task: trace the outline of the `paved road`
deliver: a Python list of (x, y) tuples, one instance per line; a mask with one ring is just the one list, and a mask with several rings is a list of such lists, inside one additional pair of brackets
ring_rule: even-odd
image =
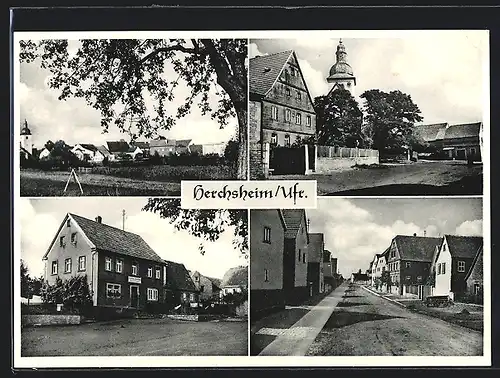
[(479, 356), (483, 354), (483, 338), (480, 333), (433, 318), (411, 312), (406, 309), (368, 292), (360, 287), (356, 286), (345, 292), (345, 299), (340, 302), (325, 326), (307, 352), (307, 355), (320, 355), (341, 356), (352, 355), (391, 356)]

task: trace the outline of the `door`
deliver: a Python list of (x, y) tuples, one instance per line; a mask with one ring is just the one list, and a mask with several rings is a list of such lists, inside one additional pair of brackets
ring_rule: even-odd
[(130, 288), (130, 306), (134, 308), (138, 308), (139, 306), (139, 286), (135, 285), (131, 285)]

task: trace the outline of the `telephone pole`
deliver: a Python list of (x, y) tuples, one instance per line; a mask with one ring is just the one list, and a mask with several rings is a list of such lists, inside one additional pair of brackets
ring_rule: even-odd
[(122, 228), (123, 232), (125, 228), (125, 219), (126, 213), (124, 209), (122, 211)]

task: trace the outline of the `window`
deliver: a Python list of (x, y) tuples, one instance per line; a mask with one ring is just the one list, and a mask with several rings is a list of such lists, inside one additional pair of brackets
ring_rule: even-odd
[(119, 259), (118, 259), (116, 261), (115, 269), (117, 273), (122, 273), (123, 269), (123, 260)]
[(277, 134), (275, 133), (274, 132), (271, 136), (271, 138), (270, 143), (274, 145), (278, 144), (277, 143)]
[(86, 270), (86, 256), (80, 256), (78, 260), (78, 269), (79, 271), (83, 271)]
[(65, 243), (65, 236), (61, 236), (60, 239), (60, 247), (63, 247), (64, 248), (66, 244)]
[(71, 258), (67, 258), (66, 260), (65, 258), (64, 273), (71, 273), (72, 267), (72, 263)]
[(406, 280), (409, 281), (411, 280), (411, 276), (406, 276)]
[(262, 240), (266, 243), (270, 243), (271, 241), (271, 228), (267, 227), (264, 227), (264, 240)]
[(301, 115), (300, 113), (296, 113), (295, 119), (295, 123), (299, 125), (301, 124)]
[(290, 88), (286, 87), (288, 88), (285, 88), (285, 91), (286, 97), (290, 97), (291, 95), (291, 93)]
[(276, 106), (272, 106), (272, 119), (277, 120), (278, 120), (278, 108)]
[(446, 251), (446, 244), (443, 244), (443, 251)]
[(465, 272), (465, 261), (458, 261), (458, 272)]
[(154, 288), (147, 288), (147, 300), (150, 301), (158, 301), (158, 289)]
[(153, 277), (153, 269), (152, 267), (148, 267), (147, 274), (148, 277), (151, 278)]
[(204, 292), (204, 285), (201, 285), (200, 288), (200, 292)]
[(417, 281), (422, 281), (423, 277), (421, 276), (417, 276)]
[(290, 67), (290, 72), (291, 76), (296, 76), (296, 72), (294, 68), (295, 67)]
[(195, 295), (196, 294), (192, 293), (190, 295), (190, 301), (193, 302), (195, 301)]
[(51, 269), (51, 273), (52, 275), (56, 275), (58, 272), (58, 262), (56, 261), (52, 261)]
[(306, 125), (307, 127), (311, 127), (311, 120), (312, 120), (310, 115), (307, 115), (306, 120)]
[(69, 218), (67, 221), (67, 227), (70, 227), (71, 225), (71, 221)]
[(71, 234), (71, 242), (75, 247), (77, 244), (77, 233), (75, 232)]
[(107, 283), (106, 286), (106, 294), (108, 298), (120, 298), (121, 296), (121, 285), (119, 284)]
[(442, 274), (445, 274), (446, 273), (445, 266), (446, 268), (446, 264), (444, 263), (442, 263)]
[(264, 281), (267, 282), (269, 281), (268, 271), (266, 268), (264, 271)]
[(286, 122), (290, 122), (291, 120), (291, 110), (289, 109), (285, 109), (285, 120)]
[(156, 268), (155, 274), (155, 278), (157, 279), (161, 279), (161, 270), (158, 268)]
[(286, 134), (288, 135), (285, 135), (284, 140), (284, 144), (286, 147), (290, 147), (290, 135)]
[(183, 292), (185, 293), (182, 293), (182, 298), (183, 300), (187, 300), (187, 293)]
[(479, 295), (480, 293), (480, 285), (479, 283), (475, 283), (474, 286), (474, 293), (475, 295)]
[(437, 268), (437, 275), (440, 275), (441, 273), (441, 263), (438, 263)]
[(302, 260), (304, 264), (306, 261), (306, 253), (303, 253), (302, 256)]
[(301, 101), (301, 93), (302, 92), (298, 91), (296, 93), (296, 99), (299, 101)]
[(112, 259), (110, 257), (106, 257), (105, 260), (105, 270), (107, 271), (111, 271), (112, 269)]
[(299, 248), (298, 253), (298, 260), (300, 263), (301, 259), (301, 251)]
[(132, 275), (137, 276), (138, 274), (138, 266), (135, 262), (133, 265), (132, 263)]
[(410, 262), (406, 262), (405, 265), (406, 268), (410, 268), (411, 267), (411, 263)]

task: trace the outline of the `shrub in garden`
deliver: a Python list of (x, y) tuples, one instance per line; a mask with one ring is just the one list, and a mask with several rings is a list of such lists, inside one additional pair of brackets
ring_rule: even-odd
[(92, 299), (86, 275), (75, 276), (63, 281), (58, 277), (56, 280), (55, 284), (51, 285), (45, 282), (41, 290), (41, 296), (44, 303), (49, 304), (63, 304), (65, 308), (71, 311), (75, 311), (81, 313), (88, 311), (92, 305)]

